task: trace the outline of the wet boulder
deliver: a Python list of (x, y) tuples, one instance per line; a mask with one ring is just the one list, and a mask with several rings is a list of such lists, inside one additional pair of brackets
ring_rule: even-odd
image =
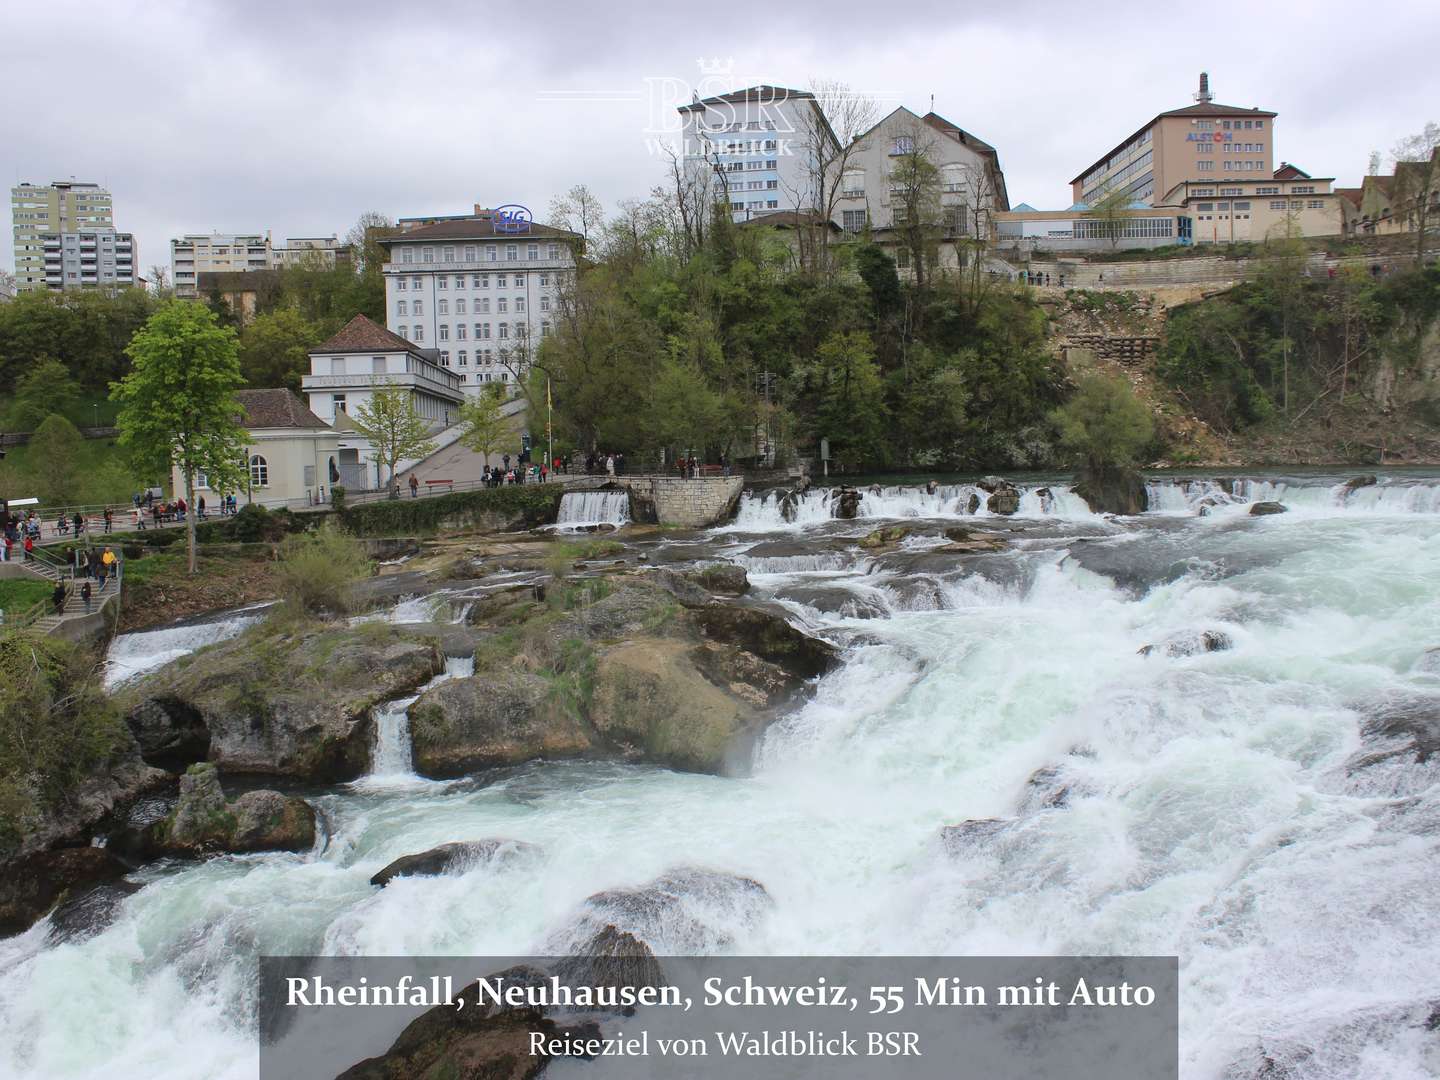
[(1287, 512), (1287, 508), (1281, 503), (1274, 501), (1260, 501), (1251, 505), (1248, 513), (1252, 516), (1264, 516), (1282, 514)]
[(75, 943), (87, 940), (101, 933), (114, 922), (124, 901), (141, 889), (142, 885), (121, 879), (100, 884), (86, 890), (80, 890), (64, 901), (52, 911), (48, 939), (52, 944)]
[(1375, 474), (1366, 474), (1353, 477), (1344, 483), (1343, 486), (1346, 496), (1361, 488), (1375, 485), (1379, 482)]
[(832, 644), (804, 633), (779, 614), (762, 608), (736, 605), (717, 605), (696, 612), (695, 617), (702, 634), (709, 639), (733, 645), (780, 667), (798, 678), (812, 678), (826, 673), (838, 662), (839, 652)]
[(1149, 656), (1157, 653), (1172, 658), (1178, 658), (1231, 649), (1233, 645), (1233, 639), (1223, 631), (1213, 630), (1175, 634), (1157, 644), (1148, 644), (1137, 650), (1138, 655)]
[(988, 553), (1003, 550), (1006, 546), (1004, 538), (1000, 534), (963, 527), (946, 528), (944, 536), (951, 542), (944, 547), (937, 549), (939, 553), (958, 554), (975, 554)]
[(1105, 513), (1126, 516), (1141, 514), (1148, 509), (1148, 493), (1143, 476), (1133, 469), (1108, 469), (1099, 471), (1083, 470), (1073, 491), (1085, 501), (1092, 513)]
[(586, 756), (592, 749), (592, 740), (579, 718), (565, 706), (550, 678), (518, 668), (498, 666), (475, 676), (444, 681), (423, 694), (409, 710), (415, 771), (431, 778), (453, 777), (496, 766), (516, 764), (535, 759)]
[(1007, 516), (1015, 514), (1019, 510), (1021, 495), (1020, 491), (1007, 481), (1001, 480), (994, 484), (986, 503), (988, 513)]
[(909, 526), (898, 525), (894, 526), (883, 526), (874, 530), (859, 540), (859, 544), (862, 548), (869, 549), (887, 548), (898, 544), (913, 533), (914, 529)]
[(303, 851), (313, 847), (317, 834), (316, 814), (306, 801), (269, 790), (249, 791), (230, 803), (221, 789), (218, 771), (213, 763), (201, 763), (190, 767), (180, 781), (179, 796), (171, 813), (147, 827), (140, 847), (153, 855), (193, 856), (220, 852), (237, 853), (284, 850)]
[(391, 862), (370, 878), (370, 884), (383, 887), (396, 878), (460, 874), (486, 863), (500, 863), (537, 853), (540, 849), (532, 844), (506, 839), (489, 838), (479, 841), (447, 843), (421, 853), (401, 857)]
[(730, 562), (717, 562), (708, 564), (693, 574), (700, 585), (712, 593), (727, 596), (739, 596), (749, 591), (750, 585), (746, 571), (743, 567)]
[(1396, 692), (1358, 706), (1364, 718), (1361, 729), (1364, 748), (1348, 765), (1350, 772), (1387, 762), (1408, 762), (1423, 765), (1440, 755), (1440, 694)]
[(857, 516), (862, 496), (858, 490), (846, 487), (839, 490), (831, 499), (832, 514), (835, 518), (844, 519), (853, 519)]
[(940, 831), (940, 842), (946, 853), (952, 856), (964, 856), (972, 854), (981, 849), (1014, 825), (1013, 821), (1007, 819), (983, 818), (966, 820), (957, 824), (943, 826)]
[[(562, 959), (554, 966), (553, 973), (567, 985), (636, 990), (646, 987), (661, 988), (667, 985), (663, 967), (649, 946), (634, 935), (607, 924), (587, 941), (580, 945), (575, 955)], [(632, 1016), (636, 1010), (632, 1005), (615, 1009), (617, 1015)]]
[(119, 880), (130, 869), (106, 849), (88, 846), (64, 848), (36, 853), (8, 864), (0, 881), (0, 938), (22, 932), (48, 913), (59, 902), (101, 883)]
[(773, 901), (763, 885), (750, 877), (700, 868), (676, 868), (641, 886), (610, 889), (592, 895), (583, 903), (577, 922), (553, 942), (558, 952), (569, 953), (609, 929), (628, 934), (662, 954), (689, 955), (714, 953), (735, 945), (735, 931), (755, 926), (773, 908)]
[(304, 799), (286, 796), (273, 790), (258, 790), (244, 793), (229, 806), (237, 824), (229, 840), (228, 851), (235, 852), (276, 851), (305, 851), (314, 846), (317, 834), (317, 822), (315, 812)]

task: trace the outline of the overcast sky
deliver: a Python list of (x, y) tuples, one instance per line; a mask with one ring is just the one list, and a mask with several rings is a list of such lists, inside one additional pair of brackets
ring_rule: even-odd
[[(1160, 111), (1190, 104), (1200, 70), (1209, 70), (1217, 102), (1277, 111), (1275, 156), (1343, 184), (1358, 184), (1370, 154), (1440, 118), (1440, 2), (1395, 0), (1374, 12), (1353, 3), (1214, 2), (1169, 10), (1152, 3), (1013, 0), (972, 12), (953, 0), (916, 0), (897, 6), (841, 0), (768, 5), (609, 3), (562, 4), (353, 0), (109, 1), (78, 8), (0, 0), (0, 60), (6, 104), (0, 111), (0, 169), (11, 182), (75, 178), (100, 182), (113, 191), (116, 227), (137, 234), (141, 266), (168, 261), (168, 239), (186, 232), (271, 230), (278, 245), (286, 236), (342, 234), (366, 209), (399, 216), (468, 212), (473, 204), (527, 204), (540, 221), (552, 195), (583, 182), (606, 202), (646, 193), (663, 171), (649, 144), (672, 119), (677, 88), (737, 88), (757, 81), (802, 88), (817, 79), (838, 79), (893, 105), (935, 111), (998, 147), (1011, 201), (1048, 209), (1069, 205), (1069, 179)], [(701, 59), (727, 64), (732, 74), (702, 83)], [(9, 228), (0, 235), (0, 267), (14, 268)]]

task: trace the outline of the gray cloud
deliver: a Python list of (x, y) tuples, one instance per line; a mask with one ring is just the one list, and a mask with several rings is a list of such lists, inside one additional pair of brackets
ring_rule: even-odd
[[(12, 104), (0, 113), (0, 139), (10, 180), (96, 179), (114, 191), (117, 225), (138, 234), (142, 265), (168, 261), (168, 239), (185, 232), (268, 229), (276, 236), (342, 234), (365, 209), (396, 215), (464, 212), (474, 203), (524, 202), (541, 214), (553, 194), (584, 181), (607, 202), (644, 193), (661, 178), (662, 162), (646, 147), (670, 112), (656, 105), (656, 80), (699, 81), (698, 58), (733, 59), (733, 78), (802, 86), (814, 78), (840, 79), (923, 111), (934, 94), (935, 110), (998, 146), (1012, 199), (1050, 208), (1068, 204), (1068, 179), (1159, 111), (1188, 103), (1199, 70), (1210, 70), (1218, 101), (1277, 110), (1276, 154), (1315, 173), (1357, 183), (1370, 153), (1440, 117), (1440, 78), (1430, 54), (1440, 35), (1440, 7), (1427, 0), (1400, 0), (1374, 21), (1337, 2), (1292, 6), (1220, 2), (1170, 11), (1126, 1), (1080, 17), (1073, 3), (1023, 0), (979, 11), (928, 0), (888, 10), (850, 0), (784, 6), (755, 23), (732, 20), (723, 7), (622, 2), (607, 5), (263, 1), (217, 3), (113, 3), (87, 8), (86, 43), (73, 70), (62, 70), (49, 43), (66, 36), (69, 16), (0, 9), (0, 58)], [(11, 266), (9, 228), (0, 235), (0, 265)]]

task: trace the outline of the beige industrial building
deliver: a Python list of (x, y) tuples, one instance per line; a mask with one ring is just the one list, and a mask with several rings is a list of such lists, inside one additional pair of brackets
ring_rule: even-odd
[(1168, 190), (1161, 204), (1188, 220), (1189, 239), (1195, 244), (1252, 242), (1288, 236), (1340, 236), (1345, 230), (1345, 199), (1331, 188), (1335, 178), (1313, 177), (1287, 163), (1271, 177), (1260, 179), (1236, 179), (1220, 182), (1185, 181)]
[(1201, 74), (1195, 105), (1160, 113), (1072, 179), (1073, 202), (1091, 204), (1111, 191), (1124, 190), (1133, 201), (1149, 204), (1187, 180), (1216, 182), (1272, 176), (1273, 170), (1274, 128), (1276, 113), (1267, 110), (1215, 104), (1206, 72)]

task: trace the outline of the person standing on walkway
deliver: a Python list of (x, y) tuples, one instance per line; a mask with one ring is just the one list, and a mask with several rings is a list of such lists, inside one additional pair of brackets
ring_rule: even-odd
[(52, 593), (52, 601), (57, 615), (62, 615), (64, 610), (66, 599), (66, 589), (63, 581), (58, 580)]
[(33, 551), (34, 549), (34, 536), (27, 532), (23, 545), (24, 551), (24, 562), (30, 562), (34, 561)]
[(116, 553), (107, 545), (100, 557), (99, 571), (100, 575), (100, 588), (103, 593), (107, 581), (114, 573), (117, 560)]
[(615, 460), (613, 455), (607, 455), (605, 461), (605, 466), (607, 477), (612, 480), (615, 478)]
[(73, 515), (73, 527), (75, 536), (79, 537), (84, 529), (85, 521), (84, 517), (78, 512)]
[(113, 520), (113, 515), (110, 507), (106, 506), (103, 511), (103, 534), (110, 534), (112, 530)]
[(409, 487), (412, 498), (418, 498), (418, 493), (419, 483), (417, 477), (412, 473), (409, 479)]
[(81, 587), (81, 596), (83, 600), (86, 614), (91, 613), (92, 592), (90, 583), (88, 581)]

